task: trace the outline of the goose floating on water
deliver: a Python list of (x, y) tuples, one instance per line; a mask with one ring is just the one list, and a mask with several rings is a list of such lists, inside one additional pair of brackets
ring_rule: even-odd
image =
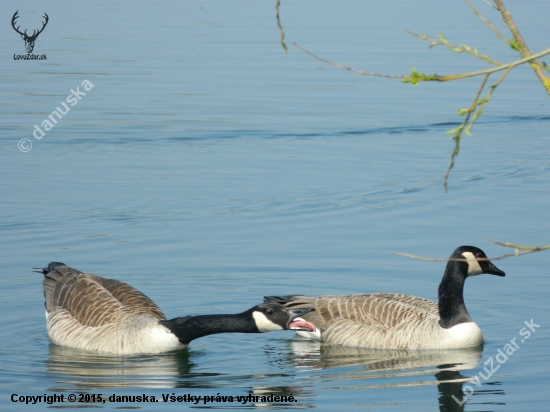
[(188, 316), (168, 320), (155, 303), (145, 295), (126, 283), (79, 271), (59, 262), (53, 262), (39, 272), (45, 275), (43, 283), (46, 310), (47, 332), (52, 342), (59, 345), (88, 350), (117, 354), (158, 353), (185, 348), (192, 340), (211, 334), (231, 332), (256, 333), (287, 329), (296, 330), (314, 331), (315, 327), (306, 321), (294, 319), (314, 310), (310, 307), (298, 308), (287, 308), (277, 303), (262, 303), (240, 314)]
[(265, 297), (265, 301), (284, 304), (288, 308), (314, 307), (315, 311), (302, 316), (304, 320), (317, 326), (315, 332), (299, 331), (299, 335), (345, 346), (390, 349), (452, 349), (476, 347), (483, 343), (483, 337), (480, 329), (467, 312), (463, 297), (464, 283), (467, 277), (483, 274), (491, 274), (503, 277), (505, 273), (492, 264), (481, 249), (471, 246), (461, 246), (454, 251), (449, 260), (439, 288), (439, 304), (423, 298), (403, 294), (379, 293), (338, 296), (309, 297), (298, 295)]

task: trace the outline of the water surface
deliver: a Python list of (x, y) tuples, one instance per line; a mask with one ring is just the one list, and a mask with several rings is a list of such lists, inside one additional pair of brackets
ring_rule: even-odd
[[(279, 10), (288, 52), (281, 47), (273, 2), (193, 2), (142, 4), (125, 2), (61, 5), (8, 1), (0, 13), (5, 24), (19, 10), (21, 24), (38, 25), (45, 10), (51, 19), (37, 40), (34, 53), (47, 53), (47, 61), (14, 61), (12, 55), (24, 53), (24, 43), (7, 23), (2, 28), (0, 151), (3, 177), (0, 181), (0, 246), (4, 268), (0, 277), (3, 338), (0, 342), (2, 410), (22, 410), (25, 405), (10, 402), (11, 395), (78, 394), (230, 396), (293, 395), (297, 402), (273, 404), (269, 407), (388, 411), (490, 411), (545, 410), (548, 402), (548, 277), (546, 252), (495, 262), (507, 277), (482, 276), (467, 281), (464, 295), (468, 310), (485, 334), (485, 346), (476, 350), (423, 352), (357, 350), (309, 342), (285, 332), (256, 335), (218, 335), (196, 340), (186, 352), (126, 357), (104, 356), (51, 345), (45, 330), (41, 275), (30, 270), (54, 261), (130, 283), (156, 301), (168, 317), (197, 314), (239, 312), (259, 302), (265, 294), (403, 292), (435, 300), (444, 264), (390, 256), (390, 251), (445, 258), (461, 244), (474, 244), (493, 257), (509, 251), (488, 242), (486, 238), (531, 245), (548, 244), (549, 218), (548, 97), (529, 68), (518, 68), (496, 92), (470, 137), (465, 138), (446, 194), (441, 184), (453, 145), (444, 132), (458, 125), (457, 109), (469, 105), (480, 83), (476, 78), (458, 83), (411, 86), (392, 81), (358, 76), (320, 63), (291, 46), (292, 40), (328, 59), (362, 69), (394, 74), (408, 73), (413, 66), (425, 72), (455, 73), (486, 68), (481, 61), (433, 48), (406, 34), (403, 29), (434, 35), (443, 32), (456, 43), (467, 43), (505, 63), (518, 57), (473, 16), (466, 4), (402, 2), (398, 8), (379, 2), (284, 2)], [(546, 2), (506, 2), (533, 51), (549, 47)], [(540, 326), (489, 378), (470, 383), (498, 353), (531, 319)], [(40, 141), (32, 136), (35, 124), (39, 124), (87, 79), (93, 86)], [(196, 407), (265, 408), (263, 402), (213, 403)], [(104, 403), (101, 408), (151, 408), (146, 403)], [(177, 410), (195, 405), (169, 402), (156, 405), (162, 410)], [(475, 4), (496, 23), (499, 16), (481, 2)], [(33, 148), (24, 154), (16, 146), (25, 137)], [(31, 407), (39, 411), (49, 406), (42, 403)], [(92, 406), (66, 403), (62, 407)]]

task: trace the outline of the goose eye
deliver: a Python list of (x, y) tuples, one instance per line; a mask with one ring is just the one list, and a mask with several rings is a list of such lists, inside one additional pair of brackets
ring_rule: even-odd
[(269, 309), (265, 312), (269, 315), (273, 315), (274, 314), (274, 310), (273, 309)]

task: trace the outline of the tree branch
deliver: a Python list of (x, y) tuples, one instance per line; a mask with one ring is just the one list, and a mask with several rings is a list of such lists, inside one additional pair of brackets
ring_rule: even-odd
[(504, 64), (494, 68), (478, 71), (461, 74), (445, 76), (438, 76), (437, 81), (447, 81), (459, 79), (472, 77), (487, 74), (489, 74), (510, 68), (513, 68), (517, 66), (534, 60), (545, 55), (550, 54), (550, 48), (538, 53), (510, 63)]
[(282, 47), (284, 50), (285, 56), (288, 51), (288, 49), (284, 41), (285, 34), (282, 26), (280, 20), (279, 10), (280, 4), (280, 0), (277, 0), (275, 8), (276, 8), (276, 15), (277, 23), (280, 33), (280, 43)]
[(390, 75), (373, 72), (368, 72), (339, 64), (322, 58), (293, 42), (293, 45), (305, 53), (324, 63), (331, 65), (338, 68), (362, 75), (395, 79), (399, 79), (405, 82), (416, 84), (421, 81), (449, 81), (489, 74), (515, 67), (524, 63), (529, 62), (545, 55), (550, 54), (550, 48), (542, 51), (538, 53), (510, 63), (504, 64), (494, 68), (454, 75), (440, 76), (435, 74), (431, 75), (427, 75), (413, 71), (412, 75)]
[[(504, 21), (512, 33), (515, 42), (510, 44), (513, 48), (519, 51), (523, 56), (528, 57), (532, 55), (530, 51), (512, 18), (511, 15), (504, 6), (501, 0), (494, 0), (495, 3), (498, 9), (501, 13)], [(550, 79), (544, 73), (540, 64), (535, 61), (530, 61), (530, 65), (537, 75), (545, 88), (548, 94), (550, 94)]]
[(454, 45), (447, 40), (444, 35), (436, 35), (438, 40), (433, 39), (428, 36), (424, 35), (420, 35), (412, 32), (408, 30), (404, 30), (409, 34), (423, 40), (429, 41), (431, 42), (429, 48), (432, 48), (433, 46), (440, 45), (448, 47), (452, 51), (458, 53), (467, 53), (494, 65), (499, 66), (503, 63), (501, 63), (492, 59), (486, 55), (479, 54), (477, 50), (470, 47), (464, 44), (458, 46)]
[(454, 166), (454, 158), (458, 155), (460, 148), (460, 142), (461, 136), (465, 126), (468, 121), (471, 114), (475, 109), (478, 104), (479, 97), (490, 75), (486, 74), (482, 83), (478, 91), (472, 104), (468, 110), (465, 118), (461, 126), (457, 130), (456, 128), (456, 133), (453, 139), (455, 142), (455, 147), (452, 153), (450, 163), (444, 177), (444, 182), (443, 184), (446, 193), (448, 190), (448, 185), (447, 185), (450, 172)]
[[(510, 41), (499, 32), (494, 25), (483, 16), (473, 5), (470, 0), (465, 0), (472, 10), (476, 16), (490, 28), (494, 33), (494, 34), (507, 44), (510, 45)], [(495, 7), (493, 6), (491, 5), (491, 7)]]
[(518, 245), (508, 242), (501, 242), (493, 240), (488, 238), (487, 240), (493, 243), (504, 247), (508, 247), (513, 248), (517, 250), (525, 250), (533, 252), (545, 250), (550, 249), (550, 244), (541, 246), (526, 246)]
[(293, 41), (293, 45), (305, 53), (324, 63), (331, 65), (338, 68), (362, 75), (380, 77), (396, 79), (403, 79), (408, 76), (388, 75), (379, 73), (362, 71), (362, 70), (352, 68), (333, 62), (324, 59), (303, 48), (299, 45)]
[[(478, 261), (483, 261), (488, 260), (492, 261), (499, 260), (510, 257), (516, 257), (540, 251), (550, 249), (550, 245), (538, 246), (531, 247), (529, 246), (521, 246), (517, 245), (507, 242), (500, 242), (489, 239), (492, 243), (506, 247), (511, 247), (515, 249), (515, 253), (510, 253), (502, 255), (496, 257), (484, 258), (477, 258)], [(393, 252), (390, 252), (390, 255), (393, 255), (407, 257), (418, 260), (425, 261), (445, 262), (446, 261), (467, 261), (467, 259), (460, 259), (438, 258), (430, 258), (409, 254)], [(519, 250), (524, 250), (524, 252), (519, 252)]]
[[(550, 48), (533, 55), (523, 40), (508, 11), (504, 8), (502, 0), (493, 0), (514, 37), (514, 40), (508, 40), (475, 8), (470, 0), (465, 0), (476, 16), (482, 20), (494, 33), (498, 37), (523, 55), (523, 58), (507, 64), (503, 64), (484, 55), (479, 54), (477, 50), (463, 44), (457, 46), (451, 43), (442, 35), (438, 35), (436, 40), (424, 35), (414, 34), (407, 30), (408, 33), (420, 39), (430, 41), (430, 48), (436, 45), (442, 45), (457, 53), (468, 53), (498, 67), (472, 72), (443, 76), (435, 74), (423, 74), (413, 68), (410, 75), (390, 75), (373, 72), (368, 72), (339, 64), (322, 58), (294, 43), (296, 47), (305, 53), (322, 62), (341, 69), (365, 76), (373, 76), (400, 80), (415, 85), (424, 81), (436, 81), (443, 82), (473, 77), (483, 75), (484, 78), (472, 104), (469, 109), (461, 109), (458, 114), (467, 116), (459, 127), (448, 132), (454, 135), (455, 146), (452, 153), (450, 163), (444, 177), (444, 184), (445, 192), (449, 191), (447, 185), (450, 172), (453, 168), (455, 159), (460, 149), (460, 141), (464, 132), (469, 135), (474, 123), (481, 115), (485, 106), (492, 97), (495, 90), (502, 82), (511, 70), (517, 66), (525, 63), (529, 63), (545, 87), (546, 91), (550, 94), (550, 79), (542, 72), (549, 69), (545, 63), (540, 64), (535, 60), (550, 53)], [(496, 83), (490, 86), (490, 90), (484, 98), (480, 100), (480, 96), (491, 74), (500, 71), (504, 71)]]

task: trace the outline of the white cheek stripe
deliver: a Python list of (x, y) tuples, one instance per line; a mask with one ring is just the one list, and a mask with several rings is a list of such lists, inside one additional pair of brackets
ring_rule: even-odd
[(257, 327), (260, 332), (266, 332), (279, 330), (283, 330), (283, 327), (269, 320), (263, 313), (256, 311), (253, 312), (253, 317), (255, 321), (255, 323)]
[(461, 253), (467, 261), (468, 265), (468, 276), (474, 276), (479, 275), (483, 273), (483, 271), (481, 267), (473, 254), (474, 253), (468, 252)]

